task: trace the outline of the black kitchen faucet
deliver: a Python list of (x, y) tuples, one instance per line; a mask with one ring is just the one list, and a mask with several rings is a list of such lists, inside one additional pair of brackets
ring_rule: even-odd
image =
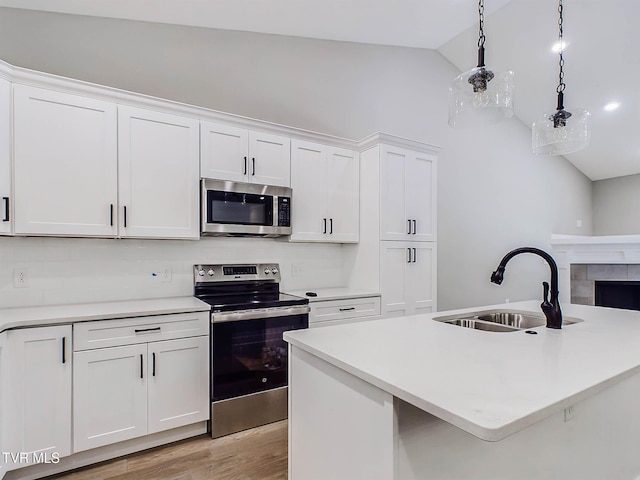
[(548, 328), (562, 329), (562, 314), (559, 303), (558, 278), (558, 270), (556, 262), (549, 254), (542, 250), (532, 247), (522, 247), (513, 250), (506, 254), (495, 271), (491, 274), (491, 282), (500, 285), (503, 281), (503, 277), (506, 265), (510, 259), (519, 254), (524, 253), (532, 253), (538, 255), (548, 262), (551, 272), (551, 290), (549, 299), (549, 283), (543, 281), (543, 301), (541, 308), (546, 318)]

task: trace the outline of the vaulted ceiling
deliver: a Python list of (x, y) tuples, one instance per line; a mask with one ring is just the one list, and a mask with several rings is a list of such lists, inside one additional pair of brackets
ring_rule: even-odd
[[(475, 66), (477, 34), (477, 0), (0, 0), (0, 6), (167, 23), (367, 43), (437, 49), (462, 71)], [(640, 123), (640, 55), (637, 51), (640, 44), (640, 0), (565, 0), (565, 12), (566, 108), (581, 107), (591, 111), (593, 132), (591, 144), (586, 150), (567, 155), (567, 159), (593, 180), (640, 173), (640, 135), (636, 134)], [(545, 113), (554, 111), (558, 55), (551, 50), (557, 39), (557, 0), (486, 0), (486, 65), (495, 70), (514, 70), (516, 77), (515, 115), (528, 126)]]

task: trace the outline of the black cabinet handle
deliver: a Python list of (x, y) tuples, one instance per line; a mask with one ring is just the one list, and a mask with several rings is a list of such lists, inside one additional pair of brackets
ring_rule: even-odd
[(156, 377), (156, 355), (154, 351), (152, 354), (152, 376)]
[(416, 263), (417, 259), (417, 252), (416, 248), (411, 249), (413, 250), (413, 263)]
[(62, 337), (62, 346), (61, 344), (62, 352), (62, 364), (65, 364), (66, 362), (66, 337)]
[(113, 226), (114, 224), (114, 217), (113, 219), (114, 211), (114, 204), (110, 204), (110, 226)]
[(243, 174), (246, 175), (247, 173), (247, 166), (248, 166), (247, 162), (247, 158), (245, 155), (244, 160), (244, 170)]
[(123, 208), (123, 218), (124, 226), (126, 229), (127, 225), (127, 208), (125, 205)]
[(4, 215), (3, 222), (8, 222), (10, 219), (10, 206), (9, 201), (10, 203), (9, 197), (2, 197), (4, 204), (5, 209), (4, 210)]
[(161, 329), (161, 327), (151, 327), (153, 328), (135, 329), (134, 332), (137, 333), (147, 332), (156, 331), (160, 331)]
[(330, 218), (330, 232), (328, 233), (333, 234), (333, 220), (334, 219)]
[(413, 221), (412, 219), (413, 227), (413, 234), (415, 235), (417, 231), (417, 223), (415, 219)]
[(323, 234), (326, 234), (327, 232), (327, 219), (325, 218), (323, 218)]
[(411, 249), (412, 248), (407, 248), (408, 256), (408, 258), (407, 263), (411, 263), (412, 262)]
[(255, 175), (255, 166), (256, 164), (254, 156), (252, 159), (252, 175)]
[(408, 224), (408, 232), (406, 233), (411, 234), (411, 229), (412, 225), (411, 224), (411, 220), (409, 219), (407, 220)]
[(346, 308), (339, 308), (339, 311), (350, 311), (355, 310), (355, 307), (350, 307)]
[(142, 379), (144, 378), (143, 363), (143, 354), (140, 354), (140, 378)]

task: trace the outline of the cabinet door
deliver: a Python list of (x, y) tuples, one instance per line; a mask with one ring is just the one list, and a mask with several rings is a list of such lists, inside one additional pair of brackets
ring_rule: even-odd
[(337, 148), (327, 148), (328, 169), (327, 190), (327, 214), (330, 222), (328, 240), (343, 243), (359, 241), (359, 159), (356, 152)]
[(118, 106), (119, 193), (120, 233), (122, 237), (154, 238), (199, 238), (199, 124), (197, 120), (135, 108)]
[(124, 346), (74, 352), (74, 387), (73, 391), (74, 413), (74, 453), (141, 436), (147, 434), (147, 344)]
[(51, 460), (54, 453), (61, 457), (71, 455), (71, 401), (72, 359), (71, 352), (72, 330), (71, 326), (56, 326), (50, 327), (10, 330), (6, 335), (6, 349), (3, 385), (9, 390), (2, 395), (7, 404), (3, 406), (3, 451), (16, 453), (23, 452), (28, 454), (27, 460), (15, 464), (9, 459), (6, 465), (7, 469), (23, 467), (39, 461)]
[(276, 135), (250, 131), (249, 134), (249, 159), (248, 174), (249, 182), (254, 183), (278, 186), (290, 187), (291, 183), (290, 177), (291, 155), (291, 143), (289, 138)]
[(200, 172), (202, 178), (208, 178), (241, 182), (247, 182), (249, 169), (248, 136), (248, 131), (244, 129), (207, 122), (201, 122), (201, 167)]
[(115, 236), (117, 229), (111, 214), (117, 202), (117, 166), (116, 105), (111, 103), (20, 85), (14, 85), (14, 208), (15, 214), (14, 223), (15, 233), (20, 234), (82, 236)]
[(436, 311), (436, 248), (434, 243), (428, 242), (412, 242), (407, 247), (411, 248), (412, 256), (412, 261), (406, 266), (406, 286), (409, 290), (407, 296), (411, 306), (411, 313), (431, 313)]
[(148, 373), (148, 433), (153, 433), (209, 419), (210, 404), (209, 393), (209, 348), (208, 336), (148, 343), (149, 368)]
[(380, 171), (381, 187), (380, 210), (381, 214), (380, 225), (381, 230), (380, 235), (382, 240), (407, 240), (410, 236), (409, 232), (412, 227), (410, 220), (405, 209), (406, 183), (407, 174), (406, 169), (406, 161), (412, 152), (400, 148), (380, 145)]
[(436, 198), (436, 159), (434, 155), (419, 153), (408, 155), (405, 161), (406, 188), (405, 192), (406, 210), (406, 216), (412, 221), (412, 232), (409, 236), (410, 241), (436, 241), (436, 211), (437, 205)]
[(328, 218), (326, 212), (327, 178), (328, 170), (325, 146), (303, 141), (292, 140), (292, 159), (291, 166), (293, 195), (292, 204), (292, 234), (290, 240), (295, 241), (326, 241), (328, 229)]
[(383, 241), (380, 246), (380, 256), (381, 314), (386, 317), (407, 315), (412, 313), (411, 304), (409, 298), (410, 291), (408, 290), (406, 270), (410, 263), (412, 258), (412, 254), (408, 242), (389, 242)]
[(11, 234), (11, 220), (12, 216), (11, 211), (11, 112), (10, 104), (11, 84), (9, 81), (0, 78), (0, 235)]

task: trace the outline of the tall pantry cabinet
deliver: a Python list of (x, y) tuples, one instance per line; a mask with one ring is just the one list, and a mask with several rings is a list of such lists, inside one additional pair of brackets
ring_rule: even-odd
[(354, 272), (351, 284), (381, 291), (381, 315), (387, 317), (436, 312), (437, 294), (436, 278), (437, 270), (437, 159), (438, 147), (383, 134), (377, 134), (363, 141), (364, 146), (361, 152), (361, 231), (359, 248), (353, 251)]

